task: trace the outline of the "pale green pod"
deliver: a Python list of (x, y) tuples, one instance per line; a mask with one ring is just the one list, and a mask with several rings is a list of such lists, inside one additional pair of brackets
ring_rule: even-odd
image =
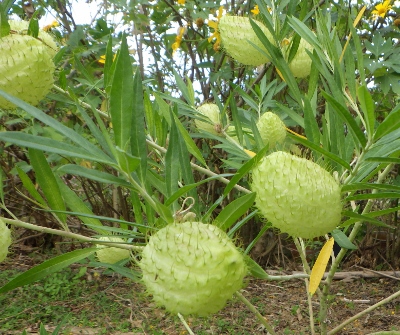
[[(245, 65), (259, 66), (270, 61), (267, 50), (257, 36), (252, 27), (248, 17), (230, 16), (224, 16), (219, 20), (218, 28), (222, 43), (223, 48), (227, 54), (237, 61)], [(254, 21), (261, 29), (268, 39), (273, 43), (273, 39), (271, 34), (267, 28), (259, 21)], [(266, 53), (261, 52), (251, 44), (250, 45), (249, 41), (265, 52)]]
[[(130, 253), (129, 250), (115, 247), (110, 247), (103, 245), (98, 244), (97, 246), (98, 250), (96, 251), (96, 255), (99, 261), (103, 263), (113, 264), (117, 262), (130, 257)], [(102, 241), (112, 242), (119, 243), (126, 243), (122, 238), (110, 236), (111, 237), (100, 237), (99, 240)]]
[(286, 233), (294, 237), (311, 238), (321, 236), (330, 232), (340, 224), (342, 207), (339, 184), (335, 180), (330, 173), (317, 164), (304, 158), (298, 157), (285, 152), (278, 151), (262, 159), (253, 171), (252, 176), (252, 189), (256, 194), (256, 204), (262, 215), (266, 217), (274, 227), (278, 228), (281, 232)]
[[(313, 52), (313, 48), (303, 37), (300, 41), (297, 52), (292, 60), (289, 64), (289, 68), (291, 71), (294, 77), (299, 78), (304, 78), (310, 75), (311, 71), (312, 61), (310, 57), (307, 53), (306, 50)], [(289, 49), (287, 46), (286, 51), (286, 59), (289, 53)]]
[(8, 253), (8, 249), (11, 244), (12, 240), (11, 239), (11, 232), (4, 222), (0, 219), (0, 262), (2, 262), (6, 257)]
[(143, 282), (148, 292), (159, 306), (163, 306), (171, 313), (206, 315), (217, 312), (222, 309), (235, 292), (242, 288), (244, 278), (247, 272), (247, 268), (244, 258), (227, 235), (220, 229), (213, 225), (196, 222), (172, 223), (153, 235), (143, 250), (140, 264), (143, 274)]
[(209, 119), (210, 122), (202, 121), (198, 119), (195, 119), (195, 124), (198, 129), (218, 136), (222, 136), (221, 129), (222, 126), (221, 121), (220, 111), (217, 105), (212, 103), (206, 103), (197, 108), (197, 111), (204, 116)]
[(265, 146), (268, 142), (270, 149), (274, 148), (277, 144), (283, 143), (286, 137), (286, 126), (276, 114), (271, 112), (265, 112), (260, 118), (256, 124), (259, 132)]
[[(46, 95), (52, 87), (54, 80), (53, 75), (55, 67), (52, 59), (52, 55), (49, 48), (40, 40), (27, 35), (21, 35), (13, 33), (1, 38), (0, 39), (0, 89), (32, 105), (37, 105)], [(0, 96), (0, 108), (7, 109), (15, 108), (15, 105)]]

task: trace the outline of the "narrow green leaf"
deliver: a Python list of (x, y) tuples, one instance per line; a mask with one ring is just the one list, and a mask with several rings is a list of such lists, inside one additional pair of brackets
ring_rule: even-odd
[[(24, 110), (29, 114), (55, 130), (68, 138), (73, 142), (83, 149), (84, 149), (93, 157), (98, 157), (97, 160), (99, 162), (112, 162), (112, 160), (101, 150), (96, 146), (79, 134), (72, 129), (64, 125), (55, 119), (49, 116), (40, 110), (24, 102), (24, 101), (7, 94), (4, 91), (0, 90), (0, 96), (2, 96)], [(48, 138), (44, 141), (51, 141)], [(72, 155), (72, 157), (78, 157), (76, 156)], [(42, 150), (46, 151), (43, 149), (39, 149)]]
[(347, 236), (342, 230), (336, 229), (332, 231), (331, 234), (334, 238), (335, 242), (342, 248), (343, 248), (351, 250), (356, 250), (357, 248), (357, 246), (352, 243)]
[[(352, 212), (353, 211), (344, 211), (343, 210), (342, 215), (352, 218), (350, 219), (355, 219), (355, 222), (359, 221), (363, 222), (367, 222), (374, 225), (388, 228), (393, 229), (395, 228), (393, 227), (373, 218), (368, 217), (368, 216)], [(345, 222), (341, 224), (342, 227), (346, 226), (346, 222)], [(354, 220), (352, 220), (352, 223), (354, 223)]]
[(251, 193), (243, 196), (233, 201), (226, 206), (219, 214), (215, 219), (215, 224), (224, 231), (228, 229), (254, 204), (256, 193)]
[(375, 133), (374, 135), (374, 139), (375, 141), (392, 132), (400, 128), (400, 104), (398, 104), (382, 122), (377, 128)]
[(110, 92), (109, 89), (112, 83), (113, 71), (115, 68), (112, 67), (114, 60), (112, 48), (113, 47), (112, 38), (112, 34), (110, 34), (106, 49), (105, 59), (104, 70), (104, 84), (105, 90), (108, 94)]
[(179, 160), (179, 143), (178, 132), (177, 128), (174, 123), (172, 123), (169, 138), (169, 143), (167, 151), (165, 157), (165, 178), (167, 194), (165, 194), (169, 197), (178, 190), (179, 176), (179, 166), (176, 165)]
[(136, 170), (139, 166), (141, 162), (142, 161), (138, 158), (133, 156), (127, 152), (118, 147), (116, 147), (115, 153), (119, 166), (125, 173), (129, 175)]
[(354, 118), (347, 109), (343, 106), (334, 98), (326, 92), (322, 91), (324, 97), (331, 105), (336, 111), (342, 119), (347, 125), (349, 130), (353, 137), (355, 143), (359, 144), (363, 149), (366, 145), (367, 141), (364, 134), (358, 125)]
[(367, 133), (369, 138), (372, 138), (375, 128), (375, 115), (374, 102), (370, 93), (365, 85), (358, 87), (358, 98), (360, 102), (361, 108), (362, 112), (363, 110), (364, 118), (366, 123)]
[(130, 188), (132, 188), (132, 185), (124, 180), (111, 174), (77, 165), (71, 164), (65, 164), (56, 170), (57, 173), (70, 174), (83, 177), (103, 183), (108, 184), (114, 184)]
[(321, 135), (320, 133), (318, 124), (315, 116), (312, 109), (311, 104), (308, 98), (304, 97), (304, 121), (305, 131), (307, 139), (308, 139), (315, 144), (318, 145), (320, 144), (320, 139)]
[(353, 183), (351, 184), (343, 185), (341, 191), (344, 192), (356, 191), (360, 190), (369, 189), (380, 189), (385, 190), (398, 191), (400, 194), (400, 186), (385, 184), (365, 183)]
[[(145, 184), (147, 168), (147, 155), (148, 155), (146, 142), (145, 125), (144, 99), (143, 94), (143, 88), (139, 68), (135, 74), (133, 80), (133, 89), (130, 93), (133, 97), (133, 113), (130, 111), (132, 115), (131, 120), (132, 120), (131, 131), (131, 151), (132, 155), (138, 157), (140, 161), (139, 167), (137, 173), (142, 184)], [(127, 123), (130, 120), (126, 120)]]
[(28, 31), (28, 35), (34, 37), (34, 38), (38, 38), (39, 32), (39, 24), (38, 19), (32, 17), (29, 22)]
[(0, 288), (0, 294), (8, 292), (18, 287), (24, 286), (32, 283), (48, 276), (51, 274), (60, 270), (89, 256), (95, 252), (97, 248), (89, 248), (83, 249), (75, 250), (71, 252), (55, 257), (40, 264), (23, 273), (10, 281), (7, 284)]
[(73, 191), (58, 177), (56, 177), (56, 180), (60, 189), (63, 198), (67, 206), (71, 211), (83, 213), (89, 215), (87, 216), (79, 216), (79, 218), (84, 224), (88, 225), (91, 224), (94, 230), (101, 234), (105, 234), (105, 230), (102, 230), (102, 225), (101, 221), (97, 219), (90, 216), (94, 216), (93, 212), (89, 209), (81, 198)]
[(337, 163), (343, 167), (348, 170), (352, 170), (350, 164), (345, 161), (341, 158), (337, 156), (315, 144), (307, 140), (294, 135), (288, 133), (287, 136), (311, 149), (316, 151), (326, 157)]
[(79, 71), (81, 75), (83, 75), (90, 85), (94, 86), (95, 85), (95, 81), (93, 75), (90, 73), (89, 72), (81, 62), (80, 56), (79, 58), (76, 53), (75, 55), (74, 53), (74, 62), (75, 68)]
[(192, 102), (191, 95), (186, 85), (180, 76), (176, 71), (174, 68), (173, 71), (176, 83), (180, 92), (181, 92), (183, 97), (186, 101), (189, 104), (193, 106), (194, 104), (194, 100), (192, 104)]
[(240, 168), (232, 178), (225, 188), (223, 194), (225, 196), (236, 186), (240, 179), (252, 169), (265, 155), (265, 154), (268, 150), (268, 146), (266, 146)]
[(246, 256), (245, 259), (246, 264), (247, 264), (250, 275), (251, 275), (255, 278), (262, 279), (269, 279), (269, 276), (262, 267), (251, 258), (248, 256)]
[(109, 110), (113, 127), (116, 146), (125, 149), (132, 135), (131, 129), (132, 125), (133, 107), (133, 75), (132, 62), (130, 58), (129, 51), (125, 34), (122, 38), (120, 50), (116, 60), (115, 70), (112, 82), (112, 86), (110, 91)]
[(207, 164), (204, 159), (201, 152), (187, 131), (180, 121), (178, 117), (174, 114), (173, 115), (175, 122), (175, 123), (183, 138), (186, 144), (188, 151), (202, 164), (207, 167)]
[(5, 132), (0, 132), (0, 140), (12, 143), (19, 146), (24, 147), (31, 148), (47, 152), (58, 154), (62, 156), (80, 158), (93, 161), (100, 162), (107, 164), (115, 164), (115, 162), (109, 160), (111, 159), (103, 160), (101, 157), (93, 155), (89, 152), (79, 147), (74, 146), (66, 143), (57, 141), (47, 137), (42, 137), (28, 134), (16, 131), (9, 131)]
[(9, 35), (10, 31), (10, 26), (8, 22), (8, 12), (9, 8), (6, 7), (8, 7), (8, 3), (11, 3), (12, 5), (12, 2), (7, 0), (2, 1), (4, 2), (0, 2), (0, 38)]
[(347, 197), (346, 200), (347, 201), (361, 200), (372, 199), (395, 199), (400, 198), (400, 193), (396, 192), (383, 192), (379, 193), (375, 193), (359, 194)]
[[(58, 184), (54, 175), (42, 151), (30, 148), (28, 151), (29, 155), (30, 162), (35, 173), (36, 179), (44, 194), (46, 198), (48, 204), (51, 209), (56, 210), (64, 211), (66, 209)], [(62, 214), (57, 214), (58, 218), (64, 223), (66, 223), (66, 215)]]
[(368, 161), (373, 162), (377, 162), (391, 164), (400, 164), (400, 158), (388, 157), (369, 157), (365, 160)]
[(37, 202), (42, 205), (47, 207), (47, 203), (36, 189), (34, 185), (31, 180), (25, 172), (17, 166), (16, 165), (17, 172), (19, 177), (22, 182), (24, 187)]

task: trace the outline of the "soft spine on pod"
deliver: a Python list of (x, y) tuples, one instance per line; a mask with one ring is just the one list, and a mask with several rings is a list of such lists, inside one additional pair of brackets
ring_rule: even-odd
[[(103, 263), (113, 264), (119, 261), (130, 257), (130, 253), (129, 250), (116, 247), (110, 247), (103, 245), (98, 244), (97, 246), (98, 250), (96, 251), (96, 255), (99, 261)], [(99, 239), (100, 241), (120, 243), (125, 243), (124, 239), (117, 237), (113, 237), (100, 237)]]
[(265, 112), (260, 118), (256, 124), (259, 132), (265, 146), (268, 142), (270, 149), (274, 148), (277, 144), (282, 144), (286, 137), (286, 129), (285, 125), (277, 115), (271, 112)]
[(327, 171), (317, 164), (304, 158), (298, 157), (285, 152), (278, 151), (262, 159), (253, 171), (252, 176), (252, 189), (256, 194), (256, 205), (262, 214), (270, 221), (273, 226), (294, 237), (311, 238), (321, 236), (330, 232), (340, 223), (342, 206), (339, 185), (333, 177)]
[[(268, 53), (262, 42), (259, 39), (251, 26), (250, 19), (246, 17), (232, 16), (224, 16), (219, 20), (218, 28), (224, 50), (233, 58), (237, 61), (245, 65), (259, 66), (265, 63), (269, 62), (270, 58), (266, 55)], [(267, 28), (260, 21), (254, 21), (260, 28), (266, 36), (269, 41), (273, 41), (272, 36)], [(256, 46), (265, 52), (264, 54), (250, 44), (249, 41)]]
[(220, 111), (217, 105), (210, 103), (206, 103), (197, 108), (197, 110), (202, 116), (202, 118), (207, 117), (211, 122), (202, 121), (198, 119), (195, 119), (195, 124), (198, 129), (207, 132), (211, 133), (215, 135), (221, 136), (221, 128), (222, 128), (220, 115)]
[(11, 239), (11, 232), (4, 222), (0, 219), (0, 262), (2, 262), (6, 257), (8, 253), (8, 249), (11, 244), (12, 240)]
[(206, 315), (217, 312), (225, 306), (227, 300), (231, 298), (233, 294), (243, 286), (243, 280), (247, 272), (247, 268), (244, 258), (227, 235), (216, 226), (199, 222), (184, 222), (170, 224), (153, 235), (143, 250), (140, 264), (143, 274), (143, 282), (157, 304), (164, 307), (171, 313)]
[[(55, 67), (52, 58), (55, 54), (57, 46), (51, 36), (44, 31), (40, 31), (37, 39), (26, 34), (29, 23), (24, 21), (17, 21), (9, 20), (11, 33), (1, 38), (0, 39), (0, 89), (35, 106), (50, 90), (54, 81), (53, 75)], [(15, 105), (0, 96), (0, 108), (9, 109), (15, 108)]]
[[(306, 50), (313, 52), (313, 48), (307, 41), (302, 38), (300, 41), (297, 51), (295, 55), (289, 64), (289, 68), (291, 71), (294, 77), (299, 78), (304, 78), (310, 75), (311, 69), (312, 61), (308, 54)], [(290, 49), (287, 47), (283, 49), (285, 49), (286, 57), (287, 58), (289, 54)], [(285, 40), (288, 45), (292, 45), (289, 40)]]

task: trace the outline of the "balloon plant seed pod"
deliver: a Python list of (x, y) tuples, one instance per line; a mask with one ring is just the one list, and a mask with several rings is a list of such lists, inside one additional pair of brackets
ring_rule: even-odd
[(11, 239), (11, 232), (4, 222), (0, 219), (0, 262), (2, 262), (6, 257), (8, 253), (8, 249), (11, 244), (12, 240)]
[(217, 105), (210, 103), (206, 103), (197, 108), (197, 111), (204, 117), (208, 118), (211, 122), (202, 121), (198, 119), (195, 119), (195, 124), (198, 129), (218, 136), (222, 136), (222, 131), (221, 133), (222, 126), (221, 122), (220, 111)]
[(298, 157), (282, 151), (273, 153), (262, 159), (252, 172), (252, 189), (256, 194), (256, 205), (262, 215), (266, 217), (274, 227), (278, 228), (281, 232), (286, 233), (294, 237), (300, 237), (309, 239), (327, 234), (337, 227), (340, 223), (342, 206), (341, 201), (340, 186), (330, 173), (317, 164), (304, 158)]
[[(313, 48), (303, 37), (300, 41), (297, 51), (294, 57), (289, 64), (289, 68), (291, 71), (294, 77), (299, 78), (304, 78), (310, 75), (311, 69), (312, 61), (306, 50), (313, 52)], [(290, 47), (291, 45), (290, 40), (284, 39), (283, 43), (284, 45), (284, 51), (287, 60), (289, 54)]]
[(268, 142), (270, 149), (274, 148), (277, 144), (282, 144), (286, 137), (286, 129), (285, 125), (278, 116), (274, 113), (270, 112), (265, 112), (260, 118), (257, 123), (257, 127), (264, 144), (265, 146)]
[[(54, 55), (56, 46), (50, 35), (44, 32), (40, 32), (38, 38), (26, 35), (28, 23), (22, 23), (18, 21), (9, 21), (11, 29), (10, 34), (0, 38), (0, 88), (7, 93), (19, 98), (32, 105), (37, 105), (46, 95), (52, 87), (54, 80), (53, 75), (55, 67), (52, 58)], [(15, 108), (15, 105), (0, 96), (0, 108), (7, 109)]]
[[(219, 20), (218, 28), (222, 43), (223, 48), (227, 54), (237, 61), (245, 65), (259, 66), (270, 61), (267, 50), (257, 36), (252, 27), (248, 17), (230, 16), (224, 16)], [(273, 41), (272, 36), (268, 29), (259, 21), (254, 21), (260, 28), (267, 37), (269, 41)], [(249, 41), (265, 52), (266, 53), (261, 52), (248, 42)]]
[[(117, 262), (130, 257), (130, 253), (129, 250), (116, 247), (109, 247), (105, 245), (97, 245), (98, 250), (96, 251), (96, 255), (99, 261), (103, 263), (113, 264)], [(120, 243), (126, 243), (122, 238), (109, 236), (111, 237), (100, 237), (99, 239), (100, 241)]]
[(243, 256), (224, 231), (213, 225), (199, 222), (184, 222), (170, 224), (160, 230), (150, 238), (142, 253), (140, 264), (143, 274), (143, 283), (157, 304), (165, 307), (167, 311), (184, 315), (193, 314), (204, 316), (220, 311), (236, 291), (242, 288), (244, 278), (247, 272), (247, 267)]

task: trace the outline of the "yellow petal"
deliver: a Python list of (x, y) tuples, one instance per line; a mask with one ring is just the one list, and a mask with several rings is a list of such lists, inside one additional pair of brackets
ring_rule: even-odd
[(323, 276), (325, 271), (333, 249), (334, 242), (334, 238), (332, 236), (325, 244), (321, 250), (311, 272), (310, 279), (309, 292), (312, 296), (315, 293)]

